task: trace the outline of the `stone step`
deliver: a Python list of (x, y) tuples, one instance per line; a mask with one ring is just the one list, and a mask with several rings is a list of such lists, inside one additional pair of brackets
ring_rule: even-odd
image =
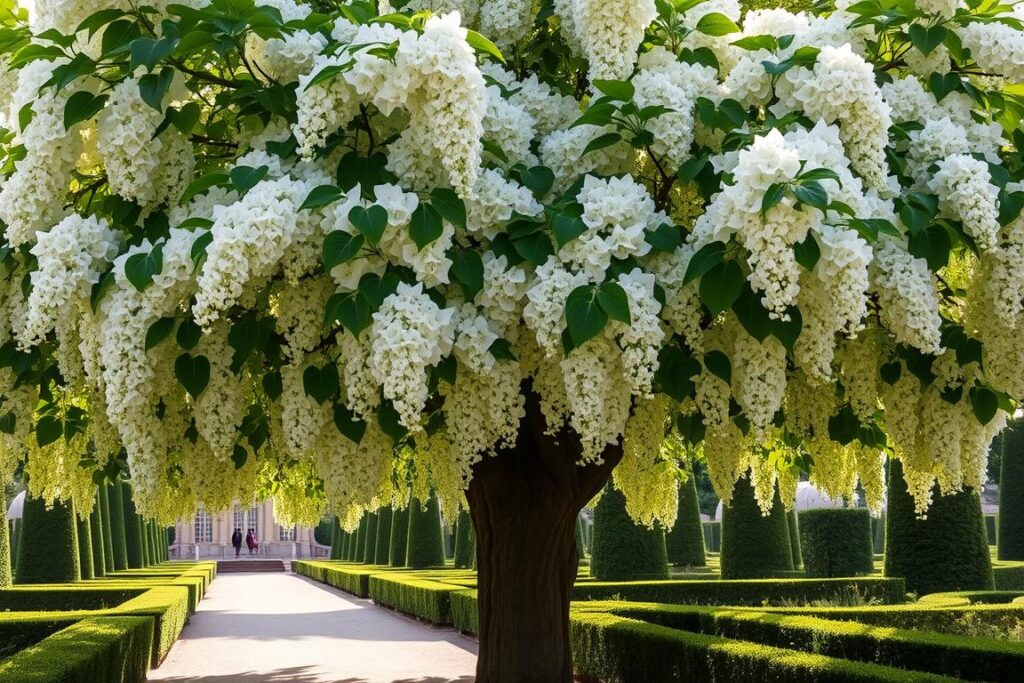
[(244, 572), (285, 572), (287, 569), (283, 560), (277, 559), (261, 559), (243, 560), (219, 560), (217, 563), (217, 573)]

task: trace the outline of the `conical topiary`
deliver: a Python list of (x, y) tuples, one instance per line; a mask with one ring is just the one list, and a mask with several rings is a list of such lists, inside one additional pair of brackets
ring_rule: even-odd
[(7, 505), (2, 484), (0, 484), (0, 589), (6, 588), (13, 584), (12, 541), (11, 526), (6, 517)]
[(367, 513), (366, 517), (367, 519), (366, 533), (363, 544), (360, 561), (365, 564), (371, 564), (375, 561), (376, 543), (376, 532), (378, 521), (378, 517), (376, 513)]
[(16, 584), (59, 583), (76, 582), (80, 580), (80, 558), (73, 504), (56, 501), (50, 510), (42, 499), (26, 495), (22, 520), (23, 528), (19, 545), (18, 569), (16, 579)]
[(125, 482), (121, 484), (122, 490), (122, 499), (124, 515), (124, 526), (126, 545), (127, 564), (128, 568), (143, 568), (149, 564), (145, 562), (144, 547), (144, 540), (142, 530), (142, 521), (136, 511), (129, 484)]
[(672, 529), (666, 533), (666, 547), (668, 560), (671, 564), (685, 566), (705, 566), (706, 562), (703, 530), (695, 482), (695, 477), (691, 474), (686, 481), (680, 486), (677, 519)]
[(98, 487), (98, 495), (97, 504), (99, 507), (99, 513), (98, 517), (100, 524), (101, 535), (103, 536), (104, 558), (104, 566), (106, 574), (110, 574), (115, 570), (115, 566), (112, 529), (112, 525), (110, 517), (110, 507), (108, 491), (106, 486), (102, 485)]
[(128, 568), (128, 562), (125, 526), (125, 514), (123, 500), (123, 489), (121, 483), (114, 483), (107, 486), (107, 496), (110, 510), (109, 521), (111, 532), (111, 542), (113, 557), (113, 565), (115, 570), (123, 570)]
[(471, 568), (473, 564), (473, 559), (475, 555), (475, 532), (470, 514), (465, 510), (460, 510), (456, 525), (454, 565), (459, 568)]
[(418, 500), (414, 498), (410, 503), (410, 510), (408, 526), (408, 540), (406, 554), (406, 566), (417, 569), (443, 567), (445, 563), (443, 532), (437, 495), (432, 493), (425, 506), (421, 506)]
[(106, 554), (104, 544), (103, 524), (102, 519), (102, 510), (98, 493), (97, 494), (94, 501), (93, 508), (89, 516), (89, 523), (92, 546), (93, 574), (97, 577), (101, 577), (105, 576), (107, 571), (106, 564)]
[(89, 580), (95, 578), (93, 559), (93, 551), (91, 539), (91, 529), (88, 519), (82, 520), (76, 513), (75, 518), (77, 546), (78, 544), (80, 578), (83, 580)]
[(394, 567), (401, 567), (405, 566), (407, 546), (408, 542), (408, 524), (410, 512), (409, 505), (406, 508), (393, 510), (390, 536), (389, 553), (389, 564)]
[(1001, 453), (999, 493), (999, 513), (997, 517), (997, 555), (999, 560), (1024, 561), (1024, 420), (1012, 420), (999, 436), (999, 449)]
[(358, 562), (362, 562), (362, 553), (365, 542), (366, 530), (368, 522), (367, 515), (364, 513), (360, 519), (359, 525), (355, 534), (354, 541), (350, 550), (350, 554), (349, 561)]
[(986, 531), (978, 494), (969, 488), (953, 495), (940, 495), (937, 485), (932, 494), (932, 501), (925, 520), (918, 518), (902, 472), (902, 465), (897, 459), (890, 459), (887, 505), (885, 565), (885, 575), (905, 578), (907, 591), (921, 595), (937, 592), (991, 590), (994, 584)]
[(375, 542), (375, 554), (373, 562), (378, 565), (389, 565), (390, 544), (391, 528), (393, 516), (393, 512), (391, 507), (383, 507), (378, 511), (377, 530)]
[(331, 524), (332, 533), (329, 558), (332, 560), (339, 560), (342, 552), (342, 534), (340, 526), (335, 518)]
[(798, 513), (795, 509), (787, 511), (787, 520), (792, 560), (793, 560), (794, 569), (800, 569), (802, 565), (801, 541), (798, 520)]
[(774, 503), (769, 515), (763, 515), (754, 495), (754, 489), (747, 475), (743, 475), (735, 484), (731, 504), (724, 507), (721, 529), (721, 574), (723, 579), (767, 578), (783, 571), (793, 571), (792, 551), (789, 538), (787, 515), (776, 487), (774, 497)]
[(594, 509), (594, 539), (590, 567), (590, 575), (602, 581), (619, 581), (645, 579), (668, 579), (668, 567), (664, 531), (657, 527), (651, 529), (635, 523), (627, 513), (624, 495), (609, 483)]

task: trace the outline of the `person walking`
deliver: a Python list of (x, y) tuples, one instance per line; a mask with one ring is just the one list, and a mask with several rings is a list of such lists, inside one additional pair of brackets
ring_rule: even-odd
[(240, 528), (235, 528), (231, 538), (232, 545), (235, 551), (235, 557), (238, 558), (239, 557), (243, 539)]
[(245, 539), (246, 544), (250, 555), (254, 554), (255, 546), (256, 548), (255, 534), (254, 529), (249, 528), (247, 532)]

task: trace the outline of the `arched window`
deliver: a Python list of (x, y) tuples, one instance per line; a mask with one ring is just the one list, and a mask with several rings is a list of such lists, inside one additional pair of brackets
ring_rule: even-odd
[(208, 543), (212, 542), (213, 529), (212, 518), (210, 514), (203, 510), (199, 510), (195, 516), (194, 523), (195, 539), (197, 543)]

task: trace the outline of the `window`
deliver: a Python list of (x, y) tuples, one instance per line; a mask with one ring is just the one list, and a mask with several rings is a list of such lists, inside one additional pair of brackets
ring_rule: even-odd
[(233, 509), (233, 525), (232, 532), (236, 529), (240, 529), (244, 532), (246, 528), (244, 524), (244, 517), (242, 508), (240, 504), (235, 503)]
[(278, 525), (278, 539), (281, 541), (294, 541), (296, 538), (296, 528), (294, 525), (290, 527), (285, 527)]
[(195, 539), (197, 543), (208, 543), (212, 542), (213, 529), (212, 518), (206, 511), (201, 510), (196, 513), (194, 523)]
[(259, 514), (257, 505), (252, 505), (248, 510), (244, 510), (239, 503), (235, 503), (233, 509), (233, 528), (239, 528), (244, 535), (250, 529), (258, 529)]
[(247, 512), (247, 520), (246, 529), (250, 529), (259, 530), (258, 521), (258, 509), (256, 505), (252, 505)]

